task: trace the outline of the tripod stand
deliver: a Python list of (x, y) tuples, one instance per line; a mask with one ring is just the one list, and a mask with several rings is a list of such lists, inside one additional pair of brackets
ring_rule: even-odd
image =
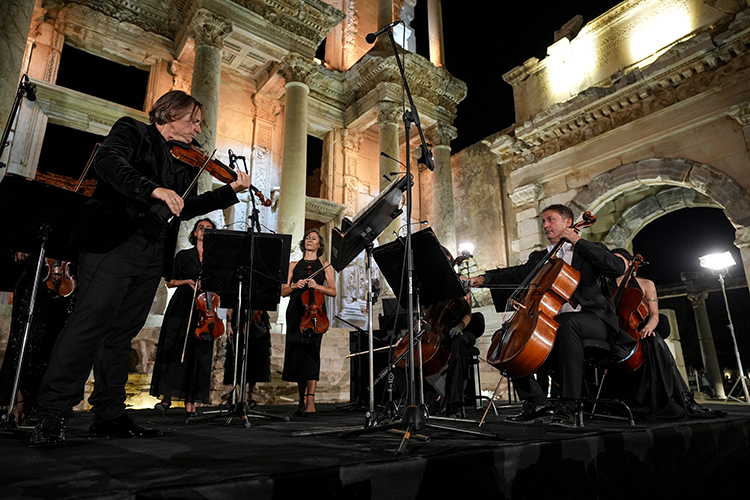
[[(739, 377), (730, 390), (727, 395), (727, 397), (736, 401), (750, 404), (750, 395), (748, 389), (749, 380), (744, 371), (736, 339), (734, 327), (727, 298), (725, 284), (725, 279), (726, 269), (725, 269), (718, 272), (719, 279), (721, 286), (724, 300), (729, 321), (729, 325), (730, 332), (733, 342), (733, 346), (739, 372)], [(745, 399), (744, 401), (732, 395), (740, 382)]]

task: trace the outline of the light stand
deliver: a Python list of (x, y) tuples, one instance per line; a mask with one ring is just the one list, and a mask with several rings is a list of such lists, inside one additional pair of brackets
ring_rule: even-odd
[[(743, 368), (739, 351), (725, 287), (725, 275), (727, 274), (728, 268), (736, 264), (730, 252), (728, 251), (722, 254), (713, 254), (698, 258), (701, 266), (712, 270), (718, 276), (722, 291), (729, 323), (728, 325), (733, 342), (733, 346), (739, 373), (739, 377), (728, 393), (727, 397), (739, 402), (750, 404), (750, 393), (748, 389), (748, 378), (745, 373)], [(744, 401), (732, 395), (737, 387), (741, 382), (745, 400)]]

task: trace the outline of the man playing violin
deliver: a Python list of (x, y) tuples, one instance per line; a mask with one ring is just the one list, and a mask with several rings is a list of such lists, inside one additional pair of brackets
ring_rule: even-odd
[[(197, 173), (196, 169), (174, 160), (170, 154), (172, 143), (191, 143), (201, 130), (203, 107), (195, 98), (181, 91), (170, 91), (158, 99), (149, 112), (150, 126), (125, 116), (118, 120), (102, 143), (94, 163), (99, 182), (90, 203), (98, 207), (111, 207), (114, 213), (108, 225), (118, 227), (118, 241), (102, 242), (96, 250), (80, 253), (80, 286), (75, 310), (57, 340), (48, 369), (43, 379), (38, 400), (40, 420), (31, 437), (32, 446), (64, 444), (66, 420), (74, 415), (72, 409), (80, 400), (93, 363), (95, 388), (89, 400), (95, 416), (88, 432), (91, 437), (149, 437), (159, 435), (160, 431), (139, 426), (124, 412), (130, 343), (144, 325), (164, 269), (170, 269), (180, 218), (189, 219), (213, 210), (224, 209), (238, 202), (237, 193), (250, 187), (250, 178), (242, 172), (237, 172), (237, 180), (215, 190), (198, 195), (195, 186), (183, 196)], [(87, 228), (103, 241), (107, 236), (107, 227)]]
[(606, 277), (613, 278), (623, 275), (624, 265), (621, 259), (610, 253), (604, 245), (582, 239), (573, 228), (573, 213), (567, 206), (557, 204), (545, 208), (541, 215), (544, 233), (550, 244), (547, 251), (536, 251), (531, 254), (527, 263), (518, 266), (488, 271), (485, 275), (469, 279), (474, 287), (484, 284), (516, 284), (522, 282), (534, 268), (559, 241), (564, 241), (556, 255), (581, 273), (579, 283), (570, 301), (564, 305), (555, 319), (559, 324), (553, 349), (547, 361), (555, 371), (561, 390), (561, 402), (554, 406), (550, 405), (546, 395), (533, 375), (513, 379), (515, 388), (524, 403), (521, 413), (506, 418), (509, 423), (548, 421), (555, 425), (577, 428), (580, 424), (575, 407), (581, 397), (584, 359), (583, 339), (598, 339), (609, 343), (613, 359), (623, 359), (633, 350), (634, 340), (620, 330), (611, 297), (606, 289)]

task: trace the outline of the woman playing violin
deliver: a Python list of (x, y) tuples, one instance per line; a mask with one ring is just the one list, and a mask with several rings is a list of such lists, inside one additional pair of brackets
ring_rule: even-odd
[[(203, 258), (203, 240), (206, 229), (216, 229), (212, 220), (204, 218), (196, 222), (188, 239), (194, 246), (190, 249), (179, 251), (175, 257), (172, 278), (167, 282), (167, 286), (176, 289), (166, 309), (158, 343), (150, 392), (151, 396), (162, 397), (162, 401), (155, 405), (155, 409), (164, 413), (170, 408), (172, 399), (184, 400), (187, 417), (196, 415), (196, 401), (210, 403), (211, 370), (213, 349), (213, 336), (203, 336), (199, 339), (194, 334), (199, 317), (194, 298), (196, 290), (200, 293), (199, 275)], [(188, 325), (192, 312), (192, 325)], [(182, 363), (183, 348), (186, 352)]]
[[(335, 297), (337, 293), (333, 272), (328, 263), (319, 259), (325, 248), (320, 232), (314, 229), (307, 232), (300, 244), (300, 249), (304, 254), (302, 260), (290, 263), (287, 283), (282, 286), (281, 296), (291, 296), (286, 314), (287, 326), (284, 364), (282, 380), (298, 383), (299, 405), (295, 414), (303, 416), (315, 412), (315, 394), (320, 371), (320, 351), (322, 335), (310, 329), (303, 331), (301, 327), (303, 318), (307, 314), (306, 305), (302, 295), (316, 292), (319, 299), (321, 295)], [(315, 304), (326, 315), (325, 301)], [(313, 279), (309, 277), (317, 272)]]

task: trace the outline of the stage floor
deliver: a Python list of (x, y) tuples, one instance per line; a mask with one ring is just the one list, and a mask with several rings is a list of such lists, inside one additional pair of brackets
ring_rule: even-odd
[[(750, 470), (750, 408), (741, 404), (708, 405), (729, 412), (726, 418), (628, 426), (626, 422), (588, 421), (583, 429), (567, 429), (542, 425), (504, 424), (504, 416), (518, 411), (518, 407), (500, 408), (498, 417), (491, 413), (480, 431), (495, 434), (497, 438), (477, 437), (429, 427), (422, 432), (430, 442), (410, 439), (403, 456), (396, 453), (401, 436), (387, 431), (353, 437), (333, 435), (300, 436), (296, 433), (347, 427), (362, 427), (366, 413), (319, 404), (316, 416), (294, 417), (290, 406), (265, 407), (261, 410), (279, 416), (291, 416), (289, 422), (253, 419), (251, 428), (244, 428), (238, 420), (226, 427), (226, 417), (186, 425), (183, 409), (172, 409), (165, 417), (150, 409), (130, 412), (138, 422), (164, 430), (160, 438), (87, 440), (87, 431), (92, 415), (81, 413), (69, 422), (66, 446), (49, 448), (28, 448), (27, 434), (0, 435), (0, 499), (22, 498), (55, 499), (79, 498), (134, 499), (194, 498), (210, 499), (354, 498), (358, 499), (469, 498), (473, 495), (487, 495), (493, 499), (516, 498), (697, 498), (704, 495), (731, 494), (744, 490), (745, 476)], [(476, 422), (429, 421), (436, 424), (477, 430)], [(471, 409), (466, 417), (479, 421), (482, 412)]]

